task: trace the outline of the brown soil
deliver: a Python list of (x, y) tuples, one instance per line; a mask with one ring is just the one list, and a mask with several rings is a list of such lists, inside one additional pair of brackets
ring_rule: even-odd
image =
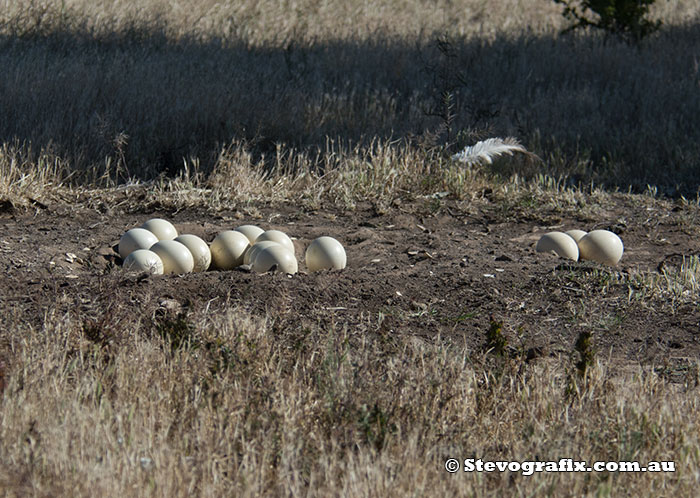
[[(629, 285), (620, 282), (596, 287), (596, 276), (619, 276), (631, 271), (657, 272), (662, 266), (679, 265), (680, 255), (697, 254), (696, 230), (683, 223), (684, 210), (650, 213), (638, 208), (631, 215), (622, 195), (605, 219), (612, 222), (597, 224), (589, 220), (562, 219), (553, 226), (538, 225), (536, 221), (508, 221), (483, 211), (470, 216), (449, 200), (433, 211), (418, 201), (380, 213), (367, 204), (350, 211), (299, 212), (295, 206), (259, 207), (213, 214), (200, 210), (124, 214), (58, 205), (31, 212), (7, 212), (1, 214), (0, 267), (4, 269), (0, 291), (0, 310), (5, 329), (18, 316), (33, 327), (41, 327), (47, 310), (78, 314), (88, 320), (110, 319), (107, 310), (118, 307), (151, 319), (157, 308), (214, 313), (224, 307), (237, 305), (261, 315), (268, 311), (278, 327), (336, 326), (352, 328), (363, 321), (383, 319), (381, 330), (389, 341), (394, 334), (413, 334), (430, 341), (439, 336), (464, 341), (476, 350), (484, 347), (491, 319), (503, 322), (503, 331), (514, 351), (526, 352), (529, 358), (570, 353), (580, 331), (593, 331), (596, 350), (616, 363), (637, 362), (659, 364), (697, 358), (700, 351), (700, 309), (696, 303), (675, 306), (659, 301), (629, 300)], [(279, 274), (258, 275), (242, 270), (173, 276), (130, 275), (122, 272), (114, 246), (124, 231), (156, 216), (170, 219), (182, 233), (195, 233), (210, 242), (218, 232), (251, 222), (267, 229), (280, 229), (294, 237), (301, 271), (293, 277)], [(618, 267), (608, 268), (586, 262), (573, 263), (533, 250), (538, 237), (548, 230), (609, 228), (620, 234), (627, 252)], [(306, 273), (302, 255), (310, 240), (321, 235), (332, 235), (344, 244), (349, 259), (346, 270)]]

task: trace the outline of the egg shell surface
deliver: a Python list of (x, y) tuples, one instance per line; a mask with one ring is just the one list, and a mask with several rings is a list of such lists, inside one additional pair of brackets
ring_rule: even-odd
[(312, 272), (325, 269), (344, 269), (348, 260), (344, 249), (341, 243), (334, 238), (327, 236), (322, 236), (313, 240), (307, 249), (305, 255), (305, 260), (308, 270)]
[(579, 249), (575, 241), (571, 236), (561, 232), (549, 232), (542, 236), (539, 240), (536, 246), (536, 252), (553, 252), (562, 257), (578, 261), (579, 255)]
[(124, 261), (123, 268), (128, 271), (149, 271), (155, 274), (164, 274), (164, 267), (161, 258), (154, 252), (147, 249), (139, 249), (130, 253)]
[(251, 245), (254, 244), (259, 235), (265, 232), (263, 229), (257, 226), (253, 225), (243, 225), (234, 229), (234, 230), (242, 233), (248, 238)]
[(624, 252), (624, 246), (622, 240), (613, 232), (605, 230), (593, 230), (581, 239), (578, 243), (581, 259), (594, 261), (603, 264), (613, 266), (619, 262)]
[(289, 250), (294, 256), (295, 252), (295, 247), (292, 241), (288, 235), (281, 231), (277, 230), (268, 230), (259, 235), (255, 242), (259, 242), (266, 241), (270, 240), (278, 243)]
[(279, 243), (269, 240), (267, 241), (263, 241), (257, 242), (248, 248), (244, 256), (243, 264), (252, 265), (259, 251), (265, 248), (276, 245), (280, 245)]
[(132, 252), (139, 249), (149, 249), (154, 243), (158, 242), (158, 238), (151, 232), (142, 228), (133, 228), (124, 233), (120, 239), (118, 246), (118, 251), (122, 259), (126, 259), (129, 255)]
[(211, 252), (206, 242), (198, 236), (191, 234), (182, 234), (175, 238), (174, 240), (181, 243), (186, 246), (193, 256), (194, 262), (193, 272), (202, 272), (207, 270), (211, 263)]
[(154, 218), (145, 222), (141, 227), (142, 228), (151, 231), (157, 237), (159, 241), (166, 240), (174, 240), (178, 235), (177, 229), (175, 228), (173, 224), (166, 220), (161, 218)]
[(157, 242), (149, 249), (155, 253), (162, 259), (164, 270), (164, 274), (182, 274), (192, 272), (194, 267), (194, 258), (188, 248), (183, 244), (174, 240), (165, 240)]
[(255, 272), (260, 273), (264, 273), (269, 271), (276, 266), (276, 271), (291, 274), (297, 273), (298, 269), (298, 263), (294, 255), (287, 249), (280, 245), (276, 245), (261, 249), (256, 256), (252, 267)]
[(243, 258), (246, 251), (250, 245), (250, 241), (243, 233), (232, 230), (226, 230), (218, 234), (212, 242), (210, 247), (212, 258), (212, 262), (216, 268), (223, 270), (231, 270), (243, 264)]
[(565, 233), (570, 236), (577, 242), (588, 233), (584, 231), (577, 229), (573, 229), (571, 230), (565, 232)]

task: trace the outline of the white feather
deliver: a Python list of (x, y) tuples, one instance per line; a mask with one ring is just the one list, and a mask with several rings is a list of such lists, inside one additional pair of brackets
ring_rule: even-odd
[(527, 151), (515, 138), (490, 138), (483, 141), (480, 141), (473, 145), (465, 147), (462, 151), (452, 156), (452, 160), (464, 163), (467, 166), (483, 165), (484, 163), (491, 164), (493, 159), (503, 154), (511, 155), (515, 152), (527, 153)]

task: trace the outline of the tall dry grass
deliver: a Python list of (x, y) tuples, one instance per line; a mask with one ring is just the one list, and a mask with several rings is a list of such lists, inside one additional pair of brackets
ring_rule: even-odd
[(273, 157), (279, 146), (323, 162), (328, 138), (366, 146), (373, 140), (407, 139), (417, 146), (442, 145), (453, 151), (483, 135), (513, 135), (545, 160), (538, 172), (580, 181), (644, 190), (647, 183), (658, 185), (662, 194), (694, 194), (698, 183), (699, 129), (694, 109), (698, 108), (697, 9), (696, 2), (660, 2), (654, 15), (666, 21), (661, 33), (636, 47), (592, 34), (559, 37), (563, 22), (556, 5), (550, 1), (448, 2), (212, 2), (87, 2), (79, 0), (60, 2), (5, 1), (0, 13), (0, 141), (27, 143), (33, 151), (50, 150), (80, 174), (72, 178), (87, 184), (106, 176), (120, 181), (155, 178), (162, 173), (176, 177), (186, 161), (198, 161), (204, 174), (212, 172), (222, 149), (239, 140), (247, 140), (256, 159)]
[[(680, 383), (672, 384), (646, 368), (612, 371), (600, 363), (591, 367), (587, 380), (575, 380), (572, 361), (565, 357), (532, 364), (468, 350), (458, 338), (426, 340), (407, 336), (386, 337), (379, 316), (369, 315), (353, 330), (330, 318), (324, 326), (290, 326), (283, 312), (258, 317), (239, 309), (195, 310), (185, 316), (160, 315), (156, 298), (143, 295), (136, 306), (111, 306), (105, 313), (69, 311), (60, 299), (35, 327), (18, 321), (19, 314), (4, 314), (3, 324), (16, 330), (2, 349), (12, 351), (12, 366), (0, 404), (0, 486), (6, 495), (137, 496), (379, 496), (628, 495), (693, 494), (698, 484), (698, 372), (690, 369)], [(676, 472), (665, 474), (637, 473), (539, 473), (529, 478), (515, 473), (447, 474), (443, 463), (449, 457), (506, 460), (675, 461)]]

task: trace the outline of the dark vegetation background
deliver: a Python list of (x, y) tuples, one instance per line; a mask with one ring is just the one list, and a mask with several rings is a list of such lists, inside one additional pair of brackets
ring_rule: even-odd
[[(515, 136), (545, 161), (536, 172), (567, 177), (570, 183), (587, 182), (641, 191), (653, 184), (663, 194), (696, 196), (700, 177), (700, 28), (695, 20), (665, 24), (659, 32), (637, 45), (586, 32), (559, 35), (559, 30), (522, 27), (511, 32), (495, 31), (484, 37), (465, 31), (469, 16), (413, 33), (371, 27), (335, 36), (314, 31), (312, 22), (323, 14), (299, 11), (277, 37), (244, 28), (241, 11), (226, 18), (224, 9), (206, 16), (220, 23), (204, 37), (196, 24), (189, 30), (175, 26), (159, 10), (126, 12), (118, 20), (94, 21), (76, 11), (27, 1), (27, 7), (7, 13), (0, 30), (0, 142), (34, 154), (43, 149), (67, 159), (77, 181), (92, 181), (109, 169), (119, 168), (121, 180), (177, 174), (185, 159), (196, 162), (204, 173), (211, 171), (224, 145), (243, 140), (257, 157), (274, 154), (279, 145), (322, 157), (329, 139), (364, 145), (374, 140), (405, 139), (419, 147), (446, 146), (449, 153), (489, 136)], [(257, 20), (263, 28), (275, 23)]]

